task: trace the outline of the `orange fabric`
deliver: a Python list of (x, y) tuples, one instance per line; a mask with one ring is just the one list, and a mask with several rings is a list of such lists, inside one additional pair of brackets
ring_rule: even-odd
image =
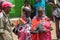
[(40, 23), (40, 19), (39, 21), (34, 19), (32, 21), (32, 31), (35, 27), (36, 29), (36, 26)]
[[(32, 31), (35, 27), (36, 29), (36, 27), (40, 22), (42, 20), (32, 19)], [(44, 19), (47, 21), (49, 21), (49, 18), (47, 17)]]

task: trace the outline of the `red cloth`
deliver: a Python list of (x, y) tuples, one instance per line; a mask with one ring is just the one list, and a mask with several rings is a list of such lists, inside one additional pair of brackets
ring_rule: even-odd
[(51, 37), (51, 32), (49, 31), (45, 33), (40, 33), (40, 40), (52, 40)]
[[(46, 19), (45, 17), (42, 19), (45, 19), (44, 25), (44, 30), (47, 30), (47, 32), (44, 32), (35, 34), (31, 34), (31, 39), (34, 40), (51, 40), (51, 36), (50, 27), (50, 22), (47, 20), (50, 19), (46, 17)], [(36, 29), (37, 24), (39, 24), (41, 22), (39, 17), (35, 16), (32, 20), (32, 29), (31, 29), (32, 31), (35, 27)]]
[(40, 40), (51, 40), (51, 36), (50, 27), (50, 22), (46, 21), (45, 20), (44, 26), (44, 30), (48, 31), (46, 32), (44, 32), (40, 33)]
[[(32, 29), (30, 30), (34, 30), (35, 27), (36, 29), (37, 24), (41, 23), (40, 22), (39, 18), (37, 16), (35, 19), (35, 16), (32, 20)], [(39, 35), (41, 34), (36, 33), (38, 34), (31, 34), (31, 39), (34, 40), (40, 40), (40, 36)]]
[(19, 32), (18, 35), (18, 40), (26, 40), (26, 32)]
[(39, 35), (41, 34), (36, 33), (38, 34), (31, 34), (31, 40), (40, 40), (40, 36)]

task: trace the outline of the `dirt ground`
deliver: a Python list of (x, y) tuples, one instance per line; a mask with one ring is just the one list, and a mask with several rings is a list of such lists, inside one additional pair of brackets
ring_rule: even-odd
[[(57, 39), (56, 34), (56, 30), (55, 23), (51, 21), (51, 28), (52, 26), (54, 30), (51, 31), (52, 35), (51, 34), (52, 38), (53, 39)], [(18, 40), (17, 34), (16, 36), (12, 31), (13, 39), (14, 40)], [(13, 26), (12, 29), (14, 28)]]

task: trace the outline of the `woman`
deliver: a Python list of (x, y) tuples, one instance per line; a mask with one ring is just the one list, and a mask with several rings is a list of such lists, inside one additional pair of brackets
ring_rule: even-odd
[(0, 37), (1, 39), (0, 40), (13, 40), (12, 35), (11, 29), (10, 26), (11, 28), (10, 22), (7, 15), (8, 15), (9, 11), (11, 10), (12, 4), (9, 2), (3, 2), (2, 5), (2, 12), (0, 18)]
[[(20, 25), (23, 25), (19, 27), (19, 29), (18, 29), (18, 40), (31, 40), (31, 38), (30, 38), (30, 29), (32, 27), (28, 26), (28, 25), (30, 25), (31, 22), (30, 15), (31, 14), (31, 9), (29, 7), (24, 7), (23, 12), (24, 12), (24, 15), (21, 16), (20, 20), (19, 20), (20, 22), (19, 22)], [(25, 24), (25, 26), (23, 26)], [(29, 24), (27, 25), (27, 24)]]
[(50, 27), (50, 23), (49, 18), (43, 15), (44, 11), (42, 7), (39, 7), (38, 11), (38, 15), (33, 18), (32, 21), (32, 29), (33, 33), (31, 35), (32, 40), (51, 40), (51, 36)]
[(23, 12), (23, 8), (26, 7), (32, 8), (31, 7), (29, 1), (25, 1), (23, 7), (22, 5), (21, 11), (22, 15), (24, 15)]

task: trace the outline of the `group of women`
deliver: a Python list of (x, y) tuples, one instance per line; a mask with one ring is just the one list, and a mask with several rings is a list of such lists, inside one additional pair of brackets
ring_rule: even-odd
[(19, 19), (19, 23), (20, 25), (24, 25), (26, 26), (21, 26), (19, 27), (18, 36), (18, 40), (52, 40), (51, 37), (51, 26), (49, 18), (46, 16), (44, 14), (45, 11), (43, 7), (39, 6), (41, 7), (38, 7), (38, 12), (37, 10), (38, 14), (31, 19), (30, 17), (31, 13), (31, 11), (32, 11), (30, 6), (27, 2), (27, 6), (26, 3), (22, 8), (22, 15)]
[[(30, 18), (31, 12), (31, 8), (32, 7), (28, 6), (25, 5), (22, 10), (22, 15), (19, 19), (19, 21), (18, 25), (20, 25), (19, 29), (18, 27), (18, 32), (17, 37), (18, 35), (18, 40), (52, 40), (51, 37), (51, 25), (48, 17), (44, 15), (44, 9), (41, 7), (38, 8), (38, 14), (37, 15), (33, 17), (33, 19)], [(8, 15), (8, 14), (11, 9), (12, 6), (13, 8), (13, 5), (9, 2), (2, 2), (1, 5), (0, 5), (2, 9), (0, 9), (0, 16), (1, 14), (0, 19), (0, 39), (3, 40), (13, 40), (11, 28), (10, 29), (11, 25), (11, 24), (7, 15)], [(22, 25), (23, 25), (23, 26), (22, 27)]]

